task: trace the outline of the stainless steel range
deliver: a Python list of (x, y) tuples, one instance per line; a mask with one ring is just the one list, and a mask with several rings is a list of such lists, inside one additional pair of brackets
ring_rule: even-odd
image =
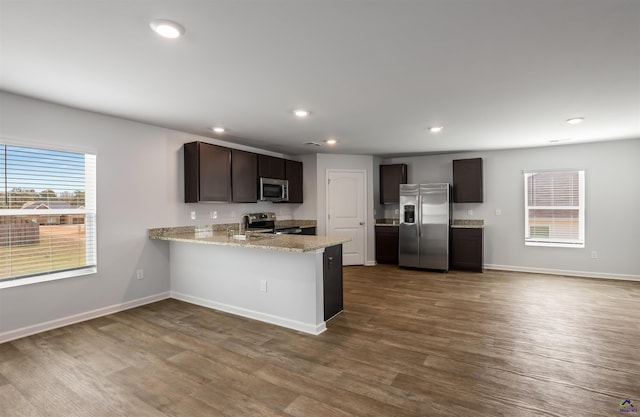
[(242, 216), (242, 222), (246, 231), (255, 231), (259, 230), (277, 234), (301, 234), (303, 229), (299, 226), (276, 227), (276, 215), (272, 212), (264, 212), (262, 213), (247, 213)]

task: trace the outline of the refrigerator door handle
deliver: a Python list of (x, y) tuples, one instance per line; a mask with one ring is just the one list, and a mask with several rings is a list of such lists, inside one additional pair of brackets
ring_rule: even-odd
[(422, 195), (418, 195), (417, 200), (416, 215), (415, 222), (417, 229), (417, 235), (419, 239), (421, 236), (421, 223), (422, 215), (421, 217), (422, 203)]

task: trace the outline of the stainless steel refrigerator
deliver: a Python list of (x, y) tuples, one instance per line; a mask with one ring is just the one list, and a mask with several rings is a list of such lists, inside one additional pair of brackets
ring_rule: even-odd
[(399, 266), (449, 271), (449, 231), (451, 216), (450, 185), (446, 183), (438, 183), (434, 184), (400, 184)]

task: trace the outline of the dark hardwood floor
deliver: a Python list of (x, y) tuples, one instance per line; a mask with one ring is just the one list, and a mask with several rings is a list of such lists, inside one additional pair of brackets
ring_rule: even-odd
[(446, 274), (403, 270), (384, 265), (373, 267), (348, 267), (344, 269), (345, 311), (330, 322), (324, 335), (312, 336), (173, 300), (167, 300), (0, 345), (0, 416), (70, 417), (75, 416), (387, 416), (621, 416), (619, 402), (629, 398), (640, 409), (640, 283), (490, 271), (483, 274), (455, 272)]

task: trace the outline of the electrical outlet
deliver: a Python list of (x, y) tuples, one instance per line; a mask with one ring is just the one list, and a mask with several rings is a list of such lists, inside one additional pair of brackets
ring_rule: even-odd
[(468, 209), (467, 211), (467, 215), (472, 216), (473, 214), (473, 209)]
[(210, 218), (213, 219), (217, 219), (218, 215), (217, 211), (210, 211)]
[(196, 220), (196, 212), (194, 211), (192, 211), (190, 215), (191, 216), (191, 220)]
[(267, 292), (267, 280), (260, 280), (260, 291), (263, 292)]
[(394, 212), (394, 214), (397, 214), (395, 215), (399, 214), (399, 209), (395, 209)]
[(495, 215), (497, 216), (501, 216), (502, 214), (502, 213), (501, 209), (495, 209)]
[(137, 269), (136, 273), (136, 277), (138, 280), (142, 280), (144, 277), (144, 270), (142, 269)]
[(597, 251), (591, 251), (591, 257), (592, 259), (596, 259), (598, 258), (598, 254)]

